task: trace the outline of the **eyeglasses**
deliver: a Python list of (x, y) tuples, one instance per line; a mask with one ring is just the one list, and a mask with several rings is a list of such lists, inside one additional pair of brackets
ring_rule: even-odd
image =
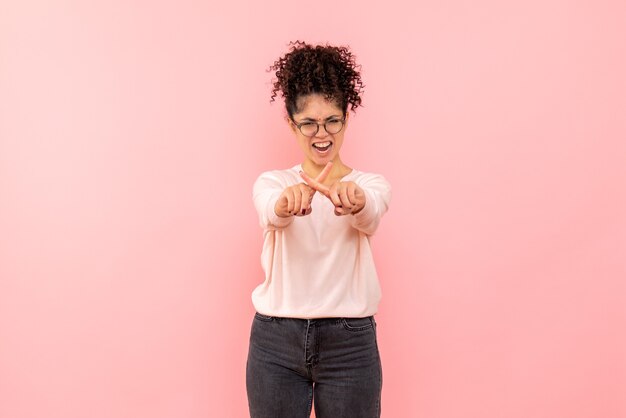
[(345, 118), (340, 119), (330, 119), (321, 124), (314, 122), (309, 121), (301, 123), (297, 123), (292, 120), (292, 121), (298, 128), (303, 135), (309, 137), (313, 137), (318, 133), (320, 125), (323, 125), (325, 130), (329, 134), (336, 134), (340, 132), (343, 128), (345, 122)]

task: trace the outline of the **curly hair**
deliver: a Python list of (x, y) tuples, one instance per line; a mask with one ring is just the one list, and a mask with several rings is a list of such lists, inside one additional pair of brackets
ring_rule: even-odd
[(348, 47), (324, 45), (313, 46), (301, 41), (295, 41), (288, 44), (292, 49), (273, 63), (267, 71), (275, 71), (276, 79), (272, 81), (273, 87), (270, 103), (274, 101), (279, 91), (285, 100), (286, 109), (290, 118), (301, 110), (298, 106), (298, 99), (302, 96), (314, 93), (323, 94), (326, 100), (335, 101), (342, 110), (345, 116), (349, 104), (353, 112), (361, 103), (360, 95), (364, 86), (361, 79), (360, 70), (361, 66), (356, 64), (354, 55), (349, 51)]

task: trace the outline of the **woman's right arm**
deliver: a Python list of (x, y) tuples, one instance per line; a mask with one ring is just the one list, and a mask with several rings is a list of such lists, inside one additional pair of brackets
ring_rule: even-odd
[[(258, 212), (261, 226), (265, 229), (278, 228), (283, 228), (289, 225), (293, 220), (294, 216), (305, 216), (311, 213), (311, 202), (316, 191), (307, 184), (302, 182), (289, 186), (286, 183), (280, 176), (278, 171), (269, 171), (261, 174), (254, 184), (253, 193), (254, 204)], [(315, 181), (323, 182), (329, 174), (332, 168), (332, 162), (329, 162), (315, 179)]]
[(260, 224), (263, 229), (273, 229), (284, 228), (293, 222), (293, 216), (279, 216), (275, 211), (275, 207), (285, 188), (278, 175), (272, 172), (264, 172), (256, 180), (253, 187), (253, 199), (255, 207), (259, 217)]
[(259, 216), (261, 227), (265, 229), (274, 229), (286, 227), (292, 223), (295, 216), (305, 216), (311, 214), (311, 202), (315, 191), (311, 187), (304, 183), (300, 183), (290, 186), (286, 186), (281, 180), (279, 176), (271, 172), (265, 172), (255, 182), (253, 190), (253, 200)]

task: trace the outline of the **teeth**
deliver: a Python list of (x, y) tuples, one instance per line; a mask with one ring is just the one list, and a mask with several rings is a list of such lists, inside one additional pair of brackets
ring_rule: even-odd
[(328, 146), (332, 143), (330, 142), (325, 142), (323, 143), (316, 143), (312, 145), (318, 147), (323, 148)]

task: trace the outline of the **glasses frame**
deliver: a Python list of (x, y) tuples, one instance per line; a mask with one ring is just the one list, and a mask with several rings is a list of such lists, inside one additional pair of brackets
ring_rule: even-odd
[[(329, 135), (333, 135), (337, 134), (342, 131), (345, 126), (345, 122), (346, 118), (344, 117), (337, 119), (332, 118), (327, 120), (322, 123), (312, 121), (308, 121), (299, 123), (296, 123), (293, 119), (289, 118), (295, 126), (296, 126), (303, 136), (312, 137), (316, 136), (319, 131), (321, 125), (323, 125), (325, 130)], [(337, 132), (331, 133), (328, 130), (326, 125), (330, 122), (335, 122), (337, 121), (341, 121), (341, 128)], [(316, 128), (315, 132), (311, 135), (307, 135), (302, 132), (301, 127), (308, 124), (316, 124)]]

